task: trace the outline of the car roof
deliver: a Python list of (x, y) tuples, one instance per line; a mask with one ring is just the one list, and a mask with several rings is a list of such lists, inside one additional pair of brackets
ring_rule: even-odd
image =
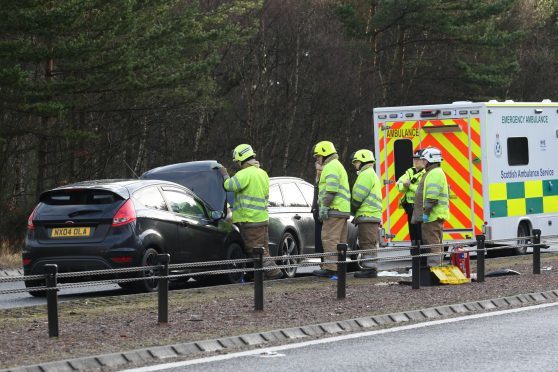
[(283, 183), (292, 182), (303, 183), (311, 185), (310, 183), (303, 179), (302, 178), (285, 176), (281, 176), (277, 177), (271, 177), (270, 179), (270, 183)]
[(83, 189), (98, 189), (107, 190), (115, 193), (124, 198), (129, 198), (130, 194), (143, 187), (151, 185), (163, 185), (177, 187), (189, 191), (188, 189), (176, 183), (162, 180), (149, 180), (127, 179), (102, 179), (100, 180), (92, 180), (77, 182), (52, 189), (45, 192), (62, 191), (68, 189), (82, 188)]

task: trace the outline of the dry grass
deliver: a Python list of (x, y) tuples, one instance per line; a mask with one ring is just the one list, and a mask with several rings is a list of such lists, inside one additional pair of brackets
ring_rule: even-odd
[(6, 241), (0, 241), (0, 269), (16, 269), (21, 267), (21, 252), (20, 245), (12, 242)]

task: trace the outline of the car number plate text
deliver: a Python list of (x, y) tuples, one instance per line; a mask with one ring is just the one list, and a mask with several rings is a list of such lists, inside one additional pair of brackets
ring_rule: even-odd
[(51, 237), (54, 238), (81, 237), (86, 237), (90, 236), (91, 228), (89, 227), (66, 227), (62, 228), (53, 228), (51, 232)]

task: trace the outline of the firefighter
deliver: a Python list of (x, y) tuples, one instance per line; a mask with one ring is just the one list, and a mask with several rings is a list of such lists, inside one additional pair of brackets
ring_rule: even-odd
[[(229, 177), (226, 168), (220, 168), (224, 178), (224, 187), (226, 191), (234, 192), (234, 202), (232, 208), (232, 222), (238, 226), (245, 245), (244, 249), (247, 256), (252, 257), (254, 247), (264, 247), (264, 257), (269, 257), (268, 210), (269, 184), (269, 178), (265, 170), (261, 169), (259, 163), (255, 158), (255, 152), (249, 144), (240, 144), (233, 150), (233, 161), (240, 169), (233, 177)], [(265, 271), (265, 277), (269, 279), (278, 279), (283, 277), (283, 272), (278, 268)], [(276, 266), (273, 261), (264, 261), (264, 266)]]
[(407, 216), (409, 233), (411, 241), (422, 241), (421, 232), (421, 225), (416, 223), (412, 223), (412, 218), (415, 196), (416, 190), (422, 177), (425, 172), (421, 162), (419, 161), (422, 150), (418, 149), (413, 155), (413, 166), (406, 171), (397, 181), (397, 188), (403, 195), (400, 201), (400, 206), (404, 209)]
[[(355, 217), (353, 223), (357, 226), (358, 232), (359, 248), (363, 250), (377, 249), (379, 244), (379, 228), (381, 220), (382, 210), (382, 204), (381, 183), (374, 169), (375, 159), (371, 150), (363, 149), (355, 152), (352, 158), (352, 163), (357, 171), (358, 176), (352, 190), (351, 205)], [(377, 261), (365, 261), (363, 264), (363, 270), (359, 271), (354, 274), (354, 278), (373, 278), (377, 277)], [(377, 258), (377, 252), (375, 251), (362, 256), (365, 258)]]
[[(338, 159), (338, 155), (332, 142), (328, 141), (320, 141), (314, 148), (314, 157), (323, 166), (318, 185), (318, 194), (319, 218), (322, 222), (322, 241), (324, 252), (327, 253), (337, 252), (337, 244), (347, 242), (347, 220), (350, 216), (350, 193), (347, 172), (341, 163)], [(335, 263), (328, 263), (328, 261), (336, 260), (336, 257), (329, 256), (325, 258), (320, 270), (314, 270), (313, 274), (322, 277), (330, 277), (336, 275), (337, 268)]]
[[(412, 219), (414, 223), (421, 222), (422, 243), (426, 245), (436, 244), (438, 246), (429, 248), (432, 253), (442, 253), (443, 224), (449, 217), (449, 190), (446, 176), (441, 167), (442, 157), (441, 151), (437, 148), (433, 147), (428, 147), (422, 151), (420, 158), (421, 166), (424, 166), (425, 172), (417, 188), (415, 199), (415, 206)], [(428, 265), (433, 266), (440, 265), (443, 257), (441, 255), (428, 257)]]

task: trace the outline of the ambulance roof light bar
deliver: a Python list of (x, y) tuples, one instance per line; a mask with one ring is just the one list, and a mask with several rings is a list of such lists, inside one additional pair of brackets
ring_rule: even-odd
[(422, 110), (420, 114), (420, 117), (423, 118), (433, 118), (438, 116), (440, 112), (440, 110)]

